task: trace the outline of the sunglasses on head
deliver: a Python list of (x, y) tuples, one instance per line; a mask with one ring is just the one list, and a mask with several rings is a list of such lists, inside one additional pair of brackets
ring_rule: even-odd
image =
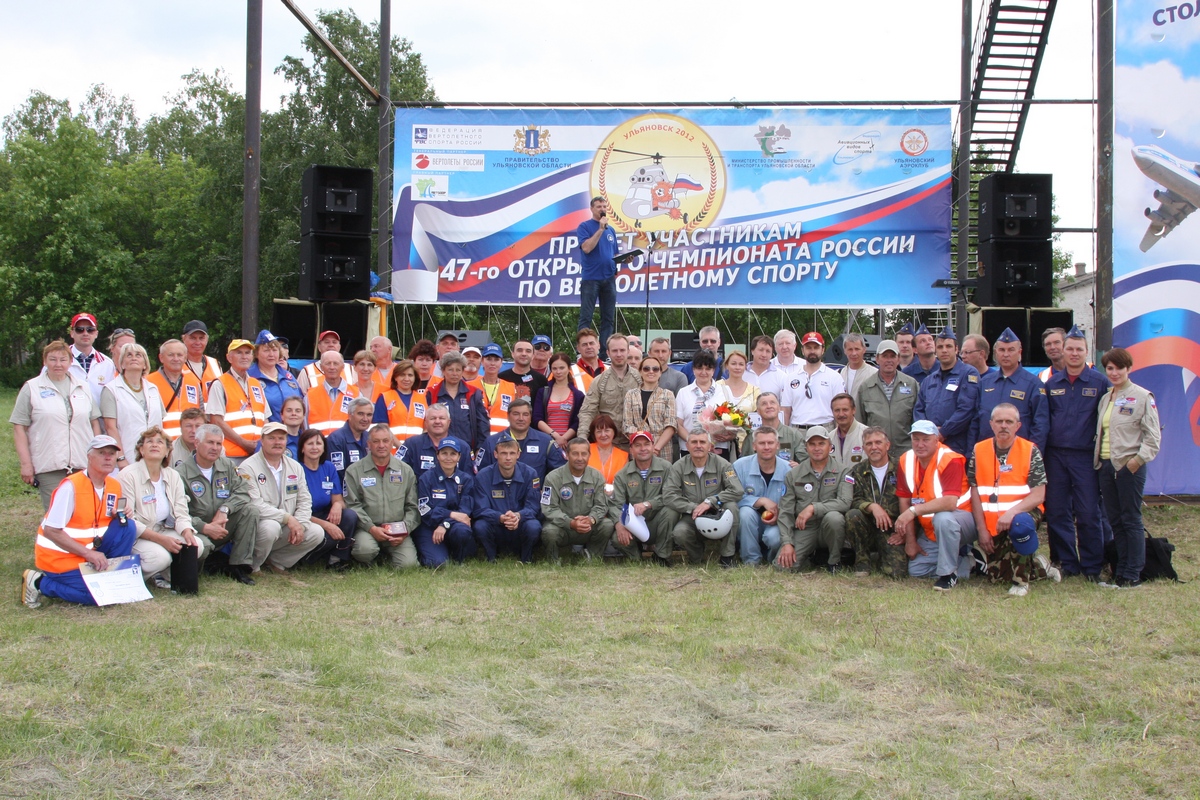
[(133, 329), (127, 328), (118, 328), (113, 331), (112, 336), (114, 338), (121, 336), (127, 335), (132, 337), (136, 337), (135, 333)]
[(73, 330), (77, 333), (94, 333), (98, 330), (96, 327), (88, 326), (76, 326)]

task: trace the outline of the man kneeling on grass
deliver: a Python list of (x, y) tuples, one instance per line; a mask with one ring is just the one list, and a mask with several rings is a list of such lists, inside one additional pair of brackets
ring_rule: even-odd
[(907, 558), (903, 546), (888, 543), (895, 533), (895, 522), (900, 514), (900, 502), (896, 494), (898, 458), (890, 455), (890, 442), (883, 428), (871, 425), (861, 435), (867, 458), (854, 465), (847, 474), (854, 480), (851, 508), (846, 517), (847, 536), (855, 552), (854, 576), (867, 577), (877, 565), (880, 572), (895, 579), (908, 577)]
[(827, 548), (829, 553), (825, 570), (833, 574), (840, 570), (841, 553), (846, 531), (846, 514), (850, 509), (853, 492), (853, 479), (838, 469), (831, 459), (832, 445), (830, 432), (823, 426), (814, 424), (806, 430), (806, 449), (809, 459), (787, 473), (784, 493), (780, 501), (778, 520), (781, 544), (774, 564), (779, 568), (797, 570), (804, 568), (819, 545)]
[(739, 527), (737, 505), (746, 492), (730, 462), (713, 452), (713, 439), (703, 427), (697, 426), (691, 429), (686, 438), (687, 453), (673, 464), (667, 475), (663, 499), (680, 517), (673, 530), (675, 544), (685, 550), (690, 564), (701, 564), (704, 560), (706, 539), (699, 531), (697, 520), (711, 512), (722, 513), (728, 511), (732, 519), (728, 532), (719, 539), (711, 539), (717, 545), (720, 566), (727, 569), (735, 566)]
[[(647, 431), (638, 431), (629, 436), (631, 459), (615, 476), (613, 494), (608, 512), (615, 529), (613, 545), (633, 563), (640, 563), (643, 544), (653, 550), (655, 562), (661, 566), (670, 567), (673, 544), (672, 532), (679, 515), (668, 507), (663, 500), (664, 483), (671, 465), (667, 460), (654, 456), (654, 436)], [(627, 525), (627, 521), (636, 526), (633, 531)]]
[(382, 553), (388, 557), (393, 568), (405, 568), (418, 566), (417, 551), (410, 534), (416, 531), (421, 520), (415, 474), (410, 467), (392, 454), (394, 438), (387, 423), (377, 423), (371, 427), (368, 436), (369, 458), (361, 460), (347, 468), (344, 486), (346, 502), (358, 515), (358, 531), (355, 535), (352, 556), (358, 563), (371, 564)]
[(567, 448), (567, 464), (552, 471), (546, 477), (541, 498), (543, 520), (542, 539), (547, 560), (552, 564), (560, 564), (559, 548), (585, 544), (588, 558), (600, 559), (614, 532), (614, 525), (607, 515), (608, 502), (603, 474), (588, 465), (591, 453), (590, 445), (586, 439), (576, 437), (569, 442)]
[(482, 468), (473, 480), (471, 510), (473, 533), (488, 562), (496, 562), (498, 553), (509, 551), (517, 555), (522, 563), (532, 563), (535, 546), (541, 541), (542, 525), (538, 517), (541, 481), (535, 468), (520, 461), (522, 454), (520, 443), (505, 433), (501, 433), (493, 451), (493, 463)]
[(1037, 527), (1042, 517), (1042, 503), (1045, 497), (1046, 477), (1041, 452), (1032, 442), (1016, 435), (1021, 427), (1020, 413), (1014, 404), (1000, 403), (991, 412), (989, 421), (994, 436), (977, 443), (967, 468), (968, 481), (971, 487), (971, 505), (981, 549), (987, 558), (987, 574), (994, 581), (1007, 581), (1011, 583), (1009, 595), (1026, 596), (1029, 581), (1048, 577), (1056, 581), (1062, 580), (1059, 570), (1051, 566), (1045, 556), (1035, 554), (1038, 546)]
[(24, 570), (22, 582), (22, 601), (28, 608), (39, 608), (42, 595), (85, 605), (96, 604), (80, 573), (80, 566), (86, 562), (97, 571), (107, 570), (109, 558), (129, 556), (138, 534), (134, 522), (123, 514), (124, 501), (119, 484), (111, 475), (115, 467), (119, 445), (115, 439), (101, 435), (93, 438), (89, 443), (86, 469), (67, 476), (54, 491), (49, 508), (38, 530), (35, 545), (35, 569)]
[(912, 449), (900, 457), (897, 485), (901, 513), (895, 521), (895, 533), (887, 542), (893, 545), (903, 545), (909, 558), (909, 574), (914, 577), (937, 576), (933, 589), (940, 591), (951, 591), (959, 580), (969, 576), (973, 561), (968, 548), (977, 538), (975, 521), (970, 511), (970, 495), (967, 480), (965, 458), (942, 443), (936, 425), (927, 419), (912, 422), (910, 430)]

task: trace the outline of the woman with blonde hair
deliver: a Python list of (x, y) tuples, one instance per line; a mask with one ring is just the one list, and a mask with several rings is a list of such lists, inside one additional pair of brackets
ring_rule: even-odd
[(131, 343), (123, 346), (116, 360), (117, 376), (105, 386), (101, 394), (100, 409), (106, 432), (117, 440), (123, 450), (117, 457), (118, 469), (123, 469), (131, 463), (141, 434), (149, 428), (161, 427), (165, 413), (162, 399), (156, 384), (144, 378), (150, 372), (150, 363), (146, 350), (139, 344)]

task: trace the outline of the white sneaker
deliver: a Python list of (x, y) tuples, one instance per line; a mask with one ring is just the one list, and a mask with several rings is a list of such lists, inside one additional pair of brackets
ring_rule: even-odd
[(36, 609), (40, 607), (42, 595), (39, 589), (35, 586), (35, 582), (42, 576), (42, 572), (34, 569), (26, 569), (23, 573), (21, 594), (23, 604), (30, 609)]
[(1035, 556), (1035, 561), (1045, 572), (1047, 577), (1056, 583), (1060, 583), (1062, 579), (1062, 575), (1060, 570), (1052, 565), (1045, 556), (1040, 554)]
[(1009, 596), (1024, 597), (1029, 593), (1029, 589), (1027, 585), (1014, 583), (1013, 584), (1008, 591)]

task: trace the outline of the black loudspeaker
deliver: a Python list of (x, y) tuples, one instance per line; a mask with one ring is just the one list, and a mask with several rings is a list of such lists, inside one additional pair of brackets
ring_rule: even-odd
[(373, 229), (372, 203), (374, 188), (373, 170), (366, 169), (313, 165), (305, 171), (302, 182), (301, 233), (305, 235), (313, 233), (330, 233), (369, 236)]
[(1073, 310), (1056, 308), (1030, 308), (1029, 313), (1029, 325), (1031, 340), (1028, 346), (1023, 351), (1027, 357), (1024, 362), (1029, 365), (1042, 367), (1050, 365), (1050, 360), (1046, 357), (1042, 344), (1042, 335), (1047, 328), (1058, 327), (1068, 332), (1073, 326)]
[(322, 166), (314, 165), (304, 172), (301, 214), (301, 238), (298, 298), (302, 300), (323, 301), (365, 300), (369, 298), (373, 249), (371, 245), (373, 172), (368, 169)]
[(990, 346), (994, 346), (998, 337), (1006, 328), (1010, 328), (1021, 340), (1023, 354), (1028, 354), (1030, 345), (1030, 334), (1027, 309), (1023, 308), (982, 308), (979, 312), (979, 322), (970, 324), (971, 332), (983, 335), (987, 340)]
[(349, 302), (332, 302), (323, 304), (321, 310), (321, 330), (336, 330), (341, 338), (341, 352), (347, 363), (351, 361), (356, 353), (366, 349), (370, 337), (368, 334), (369, 314), (372, 304), (368, 301), (351, 301)]
[(439, 330), (433, 340), (435, 345), (447, 334), (455, 335), (458, 340), (460, 352), (464, 347), (473, 346), (481, 349), (487, 344), (492, 342), (491, 333), (486, 330)]
[(318, 307), (313, 303), (279, 300), (273, 302), (271, 330), (276, 336), (287, 338), (289, 343), (289, 356), (299, 359), (308, 359), (313, 357), (315, 353), (319, 322)]
[(1019, 238), (1034, 239), (1049, 239), (1052, 231), (1052, 174), (1039, 174), (993, 173), (980, 180), (978, 188), (978, 240)]
[(1019, 307), (1049, 306), (1053, 305), (1053, 253), (1051, 240), (1017, 240), (980, 240), (978, 247), (978, 280), (973, 300), (979, 306), (998, 306)]
[[(825, 361), (829, 363), (846, 364), (848, 361), (843, 348), (844, 335), (839, 335), (832, 342), (826, 355)], [(878, 345), (883, 336), (864, 334), (866, 352), (864, 356), (865, 360), (873, 362), (875, 357)]]

